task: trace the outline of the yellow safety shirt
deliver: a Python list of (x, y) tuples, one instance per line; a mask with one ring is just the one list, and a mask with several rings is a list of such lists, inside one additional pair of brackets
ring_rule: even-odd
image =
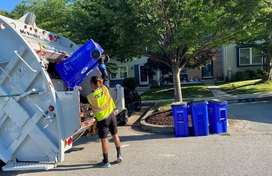
[(108, 89), (106, 86), (102, 85), (102, 86), (91, 93), (87, 96), (88, 101), (92, 107), (93, 109), (93, 113), (98, 121), (102, 121), (102, 120), (107, 118), (115, 108), (116, 107)]

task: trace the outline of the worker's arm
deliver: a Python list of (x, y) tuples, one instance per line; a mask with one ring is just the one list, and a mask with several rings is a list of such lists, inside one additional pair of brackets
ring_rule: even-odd
[(108, 88), (109, 88), (109, 77), (107, 72), (106, 65), (103, 63), (102, 63), (99, 65), (99, 69), (102, 75), (101, 76), (103, 80), (103, 84)]

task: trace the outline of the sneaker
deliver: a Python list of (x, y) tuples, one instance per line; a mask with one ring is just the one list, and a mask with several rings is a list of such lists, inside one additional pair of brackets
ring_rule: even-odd
[(120, 154), (117, 158), (116, 162), (119, 163), (123, 161), (122, 156)]
[(109, 168), (111, 166), (110, 162), (106, 163), (104, 163), (103, 161), (99, 163), (98, 162), (97, 167), (104, 168)]

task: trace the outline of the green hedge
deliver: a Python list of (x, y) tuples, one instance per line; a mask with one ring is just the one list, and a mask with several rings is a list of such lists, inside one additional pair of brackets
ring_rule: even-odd
[(255, 71), (253, 70), (247, 70), (243, 72), (241, 71), (239, 71), (232, 75), (231, 80), (232, 81), (241, 81), (250, 80), (259, 79), (263, 76), (260, 74), (260, 70)]
[(135, 78), (133, 77), (129, 77), (131, 78), (125, 78), (123, 81), (122, 85), (129, 88), (129, 89), (134, 90), (135, 90), (136, 86), (137, 86), (137, 82)]

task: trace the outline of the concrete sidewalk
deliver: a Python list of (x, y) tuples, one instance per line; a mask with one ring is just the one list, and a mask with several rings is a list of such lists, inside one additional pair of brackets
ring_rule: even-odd
[(228, 103), (248, 102), (258, 101), (271, 100), (272, 100), (272, 92), (264, 92), (260, 93), (246, 94), (232, 95), (228, 94), (220, 89), (220, 87), (215, 85), (216, 84), (205, 84), (213, 94), (214, 96), (213, 98), (217, 99), (224, 100), (228, 101)]

